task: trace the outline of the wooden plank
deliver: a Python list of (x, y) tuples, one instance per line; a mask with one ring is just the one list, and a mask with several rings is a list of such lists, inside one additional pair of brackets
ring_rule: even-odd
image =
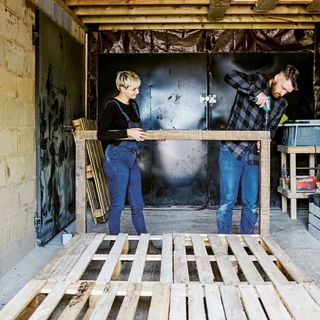
[(169, 315), (170, 293), (170, 289), (171, 285), (167, 283), (159, 283), (154, 285), (153, 290), (151, 302), (148, 315), (148, 320), (167, 320)]
[(208, 319), (211, 320), (226, 320), (223, 305), (221, 299), (219, 288), (220, 287), (216, 284), (208, 284), (204, 286), (205, 291), (205, 295), (207, 310)]
[(231, 249), (238, 262), (241, 269), (246, 279), (249, 284), (257, 284), (264, 283), (264, 281), (260, 274), (254, 265), (252, 261), (250, 256), (247, 253), (243, 247), (240, 241), (238, 236), (234, 235), (227, 235), (226, 238)]
[(80, 238), (80, 240), (74, 247), (69, 250), (68, 254), (63, 257), (59, 264), (48, 278), (48, 280), (66, 280), (66, 279), (79, 259), (82, 254), (87, 248), (90, 244), (95, 235), (96, 234), (88, 233), (86, 234), (82, 234)]
[(293, 193), (289, 190), (284, 188), (281, 188), (280, 185), (277, 189), (277, 191), (286, 197), (290, 199), (307, 199), (310, 197), (308, 196), (312, 194), (315, 192), (297, 192)]
[(145, 264), (148, 247), (150, 235), (148, 234), (140, 234), (140, 239), (138, 244), (130, 273), (128, 280), (130, 282), (141, 282), (142, 280), (143, 272)]
[[(178, 16), (168, 15), (166, 16), (83, 16), (82, 21), (86, 24), (134, 24), (146, 24), (150, 23), (154, 24), (169, 23), (202, 23), (200, 24), (213, 23), (204, 15), (200, 15), (194, 16), (186, 15)], [(280, 24), (288, 22), (295, 23), (315, 23), (320, 21), (320, 17), (317, 15), (305, 15), (287, 15), (285, 20), (282, 15), (271, 15), (273, 16), (265, 15), (225, 15), (220, 23), (223, 22), (224, 24), (231, 23), (236, 23), (240, 21), (243, 23), (266, 23), (271, 22)]]
[[(148, 136), (145, 140), (230, 140), (239, 141), (244, 140), (249, 141), (270, 140), (270, 131), (253, 131), (220, 130), (145, 130)], [(97, 132), (94, 130), (80, 130), (75, 132), (77, 139), (82, 139), (93, 140), (97, 139)], [(128, 138), (124, 139), (118, 139), (121, 140), (131, 140)]]
[(126, 294), (123, 301), (117, 317), (117, 320), (127, 320), (134, 319), (136, 311), (140, 296), (141, 287), (141, 283), (129, 283), (128, 286)]
[(211, 246), (214, 254), (216, 258), (217, 262), (223, 281), (226, 285), (233, 284), (238, 284), (241, 282), (240, 281), (233, 267), (229, 257), (227, 253), (223, 247), (220, 237), (217, 235), (213, 235), (209, 234), (208, 237)]
[(206, 316), (204, 303), (203, 294), (203, 289), (201, 285), (200, 284), (190, 283), (188, 286), (188, 319), (191, 320), (206, 320)]
[(97, 282), (101, 281), (102, 282), (109, 282), (111, 279), (113, 273), (118, 263), (120, 263), (119, 260), (121, 253), (126, 243), (128, 235), (126, 234), (119, 234), (110, 252), (108, 257), (101, 270), (97, 279)]
[(240, 295), (237, 287), (233, 286), (220, 286), (220, 291), (224, 308), (227, 320), (246, 320), (247, 318), (241, 302)]
[(315, 301), (320, 307), (320, 289), (317, 285), (313, 284), (304, 284), (304, 286), (310, 295)]
[(58, 319), (59, 320), (76, 320), (83, 307), (84, 307), (90, 296), (91, 292), (94, 287), (95, 283), (84, 282), (80, 282), (78, 290), (75, 296), (71, 299)]
[(85, 176), (86, 164), (85, 145), (85, 141), (76, 139), (75, 141), (76, 151), (76, 171), (75, 175), (76, 177), (76, 233), (86, 233), (86, 185)]
[(91, 320), (96, 320), (107, 319), (108, 316), (115, 298), (117, 293), (118, 287), (117, 283), (107, 283), (103, 294), (99, 299), (96, 306), (94, 310), (89, 310), (87, 311), (91, 315), (87, 318)]
[(58, 254), (35, 276), (35, 279), (40, 280), (44, 280), (48, 279), (50, 275), (51, 275), (61, 262), (67, 254), (68, 256), (69, 252), (71, 252), (73, 248), (77, 245), (80, 240), (81, 242), (81, 237), (80, 235), (76, 235), (60, 250), (59, 250)]
[(312, 278), (304, 273), (292, 260), (286, 253), (274, 240), (271, 236), (263, 236), (261, 237), (266, 246), (269, 248), (273, 255), (277, 257), (282, 266), (296, 282), (307, 283), (309, 283), (313, 282)]
[(37, 295), (46, 282), (45, 280), (31, 280), (4, 306), (0, 312), (0, 319), (3, 320), (12, 319), (16, 319), (18, 316), (24, 309)]
[(259, 219), (259, 228), (260, 234), (270, 234), (270, 168), (270, 141), (260, 141), (260, 154), (259, 177), (259, 190), (260, 198)]
[(187, 315), (186, 312), (187, 308), (186, 303), (186, 288), (184, 284), (180, 284), (174, 283), (171, 287), (170, 309), (169, 319), (172, 320), (183, 320), (187, 319)]
[(261, 301), (265, 309), (270, 320), (279, 320), (277, 319), (286, 320), (291, 320), (292, 318), (283, 304), (280, 298), (274, 288), (271, 284), (264, 284), (260, 285), (256, 285), (256, 289), (261, 299)]
[(277, 290), (281, 298), (294, 319), (301, 320), (306, 320), (304, 319), (313, 320), (318, 320), (320, 313), (320, 306), (316, 303), (302, 284), (292, 284), (282, 285), (282, 284), (277, 286)]
[(173, 269), (172, 252), (173, 248), (172, 241), (172, 234), (165, 234), (163, 235), (162, 248), (161, 263), (160, 278), (160, 282), (163, 283), (172, 283), (173, 281)]
[(288, 280), (286, 278), (280, 271), (269, 257), (267, 253), (264, 251), (255, 238), (249, 235), (243, 235), (243, 238), (252, 252), (256, 257), (260, 265), (263, 269), (269, 278), (275, 285), (288, 283)]
[[(99, 24), (98, 30), (103, 31), (112, 30), (110, 31), (127, 30), (175, 30), (179, 29), (183, 30), (193, 28), (191, 29), (210, 30), (226, 30), (253, 29), (251, 30), (264, 29), (271, 30), (280, 28), (286, 30), (291, 30), (306, 29), (315, 30), (315, 23), (303, 22), (298, 23), (296, 22), (283, 22), (281, 23), (269, 21), (270, 22), (258, 23), (249, 23), (245, 22), (237, 23), (225, 23), (221, 22), (209, 23), (150, 23), (131, 24), (129, 23), (115, 24)], [(85, 135), (81, 135), (81, 137), (87, 137), (90, 135), (86, 134)]]
[[(95, 15), (112, 16), (118, 15), (122, 16), (131, 15), (207, 15), (209, 10), (208, 6), (198, 5), (182, 5), (172, 6), (158, 4), (157, 6), (141, 5), (132, 6), (124, 5), (120, 5), (114, 6), (110, 5), (100, 6), (82, 6), (76, 7), (72, 10), (79, 16), (86, 16)], [(308, 14), (305, 6), (301, 5), (279, 5), (272, 9), (259, 12), (259, 14), (281, 14), (285, 15), (296, 14)], [(256, 13), (251, 5), (235, 5), (233, 6), (227, 6), (226, 9), (225, 14), (245, 15), (246, 14), (256, 14)]]
[(210, 0), (209, 8), (208, 13), (207, 19), (211, 21), (218, 21), (223, 19), (225, 15), (226, 11), (226, 10), (230, 5), (230, 0)]
[(290, 154), (293, 153), (298, 154), (311, 154), (309, 153), (315, 154), (320, 152), (320, 150), (318, 147), (314, 146), (292, 146), (278, 145), (277, 148), (278, 151)]
[(240, 285), (239, 288), (241, 295), (241, 300), (245, 308), (245, 311), (247, 315), (248, 319), (253, 319), (266, 320), (268, 319), (259, 301), (259, 298), (253, 286), (249, 285)]
[[(103, 5), (112, 6), (125, 5), (129, 6), (136, 5), (154, 5), (152, 6), (159, 5), (209, 5), (211, 0), (150, 0), (63, 0), (69, 6), (99, 6)], [(278, 3), (281, 4), (291, 5), (292, 4), (310, 4), (313, 0), (279, 0)], [(231, 0), (230, 3), (233, 4), (248, 4), (252, 5), (256, 3), (256, 0)]]
[(35, 311), (29, 319), (32, 320), (41, 320), (48, 319), (64, 295), (64, 294), (70, 283), (68, 282), (58, 282), (36, 310)]
[(102, 242), (104, 238), (105, 234), (101, 233), (102, 234), (96, 234), (94, 238), (86, 249), (81, 256), (65, 280), (73, 282), (79, 280), (85, 271), (91, 261), (92, 258), (95, 253)]
[(185, 236), (182, 234), (175, 234), (174, 237), (174, 282), (177, 283), (189, 283), (189, 277), (185, 245)]
[(214, 274), (213, 274), (207, 251), (204, 244), (204, 241), (199, 234), (192, 234), (191, 237), (193, 245), (194, 253), (195, 256), (200, 283), (206, 284), (213, 283), (214, 279)]
[(313, 214), (315, 216), (319, 218), (320, 218), (320, 207), (317, 206), (313, 203), (309, 203), (309, 212)]

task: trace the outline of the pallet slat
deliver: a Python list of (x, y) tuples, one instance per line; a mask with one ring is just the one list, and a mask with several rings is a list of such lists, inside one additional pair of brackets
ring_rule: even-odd
[(193, 234), (191, 237), (193, 245), (196, 262), (199, 276), (200, 282), (205, 284), (212, 283), (213, 283), (214, 277), (209, 259), (203, 240), (200, 235)]
[(237, 287), (233, 286), (224, 286), (219, 289), (221, 290), (220, 291), (221, 295), (226, 316), (227, 319), (236, 320), (246, 320), (247, 318), (241, 302), (240, 295)]
[(218, 284), (208, 284), (206, 285), (205, 286), (205, 291), (206, 303), (208, 314), (208, 319), (211, 320), (226, 320), (225, 316), (224, 309), (221, 298), (221, 297)]
[(148, 320), (167, 320), (168, 318), (169, 313), (170, 295), (170, 284), (166, 283), (159, 283), (154, 285), (151, 303), (148, 315)]
[(161, 264), (160, 282), (163, 283), (172, 283), (173, 281), (173, 274), (172, 270), (173, 266), (172, 257), (172, 247), (173, 249), (172, 242), (172, 235), (170, 234), (164, 234), (163, 237), (162, 247)]
[(175, 235), (174, 236), (174, 282), (179, 283), (189, 283), (189, 277), (185, 245), (185, 236), (181, 234), (177, 234)]
[(219, 236), (217, 235), (208, 235), (208, 238), (213, 251), (215, 256), (216, 256), (218, 266), (222, 277), (225, 284), (236, 284), (240, 283), (240, 281), (234, 269), (227, 253), (224, 249), (221, 241)]
[(172, 320), (183, 320), (187, 319), (186, 308), (187, 310), (186, 303), (186, 286), (180, 283), (175, 283), (177, 284), (172, 284), (171, 291), (171, 295), (170, 304), (171, 302), (170, 308), (170, 312), (169, 319)]

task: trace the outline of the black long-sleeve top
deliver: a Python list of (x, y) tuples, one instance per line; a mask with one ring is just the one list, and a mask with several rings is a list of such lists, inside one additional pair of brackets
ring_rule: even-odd
[[(122, 142), (116, 139), (127, 138), (128, 123), (124, 115), (123, 115), (116, 102), (110, 101), (106, 105), (98, 123), (98, 129), (97, 136), (99, 140), (101, 140), (104, 150), (109, 144), (118, 145)], [(129, 106), (117, 100), (123, 112), (127, 114), (130, 120), (134, 122), (139, 122), (140, 120), (138, 116), (135, 111), (131, 101), (130, 100)]]

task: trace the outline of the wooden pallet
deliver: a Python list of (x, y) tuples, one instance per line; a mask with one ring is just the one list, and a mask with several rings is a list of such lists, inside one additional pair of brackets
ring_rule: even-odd
[[(28, 319), (32, 312), (32, 319), (46, 319), (50, 316), (54, 319), (106, 319), (110, 312), (111, 318), (124, 319), (134, 319), (139, 314), (148, 314), (148, 319), (313, 319), (320, 319), (320, 289), (292, 261), (270, 236), (246, 235), (166, 234), (162, 236), (154, 236), (143, 234), (139, 236), (94, 234), (76, 235), (42, 271), (19, 292), (0, 312), (0, 319), (14, 319), (19, 315), (24, 315), (19, 319)], [(148, 248), (150, 241), (161, 244), (161, 251), (157, 254), (148, 254)], [(115, 241), (110, 250), (110, 239)]]
[[(296, 283), (311, 283), (312, 279), (296, 266), (289, 257), (270, 236), (246, 235), (229, 235), (225, 236), (208, 234), (209, 235), (191, 234), (166, 234), (159, 236), (144, 234), (137, 236), (130, 236), (126, 234), (112, 236), (101, 233), (95, 234), (89, 233), (75, 236), (61, 251), (36, 277), (37, 280), (57, 280), (70, 281), (91, 280), (107, 282), (124, 280), (132, 282), (153, 281), (158, 281), (162, 283), (182, 283), (187, 284), (192, 282), (205, 284), (218, 282), (227, 285), (235, 285), (246, 283), (254, 285), (265, 283), (281, 284)], [(148, 254), (149, 241), (157, 242), (162, 248), (158, 254)], [(109, 247), (109, 240), (115, 240), (110, 251)]]
[(296, 319), (307, 320), (318, 320), (320, 313), (320, 288), (313, 284), (286, 284), (275, 287), (270, 284), (251, 285), (243, 284), (236, 286), (229, 285), (209, 284), (204, 285), (196, 283), (186, 284), (118, 282), (105, 283), (99, 282), (80, 281), (75, 283), (65, 282), (53, 282), (37, 280), (32, 280), (21, 290), (15, 298), (0, 311), (0, 319), (48, 319), (51, 315), (51, 319), (108, 319), (106, 318), (129, 320), (148, 316), (148, 319), (200, 320), (213, 319), (251, 319), (258, 320), (262, 319), (287, 320)]
[[(86, 188), (89, 202), (92, 212), (94, 223), (104, 223), (107, 218), (107, 213), (109, 208), (110, 202), (110, 198), (108, 184), (106, 177), (103, 170), (102, 161), (104, 156), (102, 146), (100, 141), (96, 140), (90, 140), (86, 142), (87, 161), (86, 174)], [(73, 125), (76, 130), (97, 130), (97, 126), (96, 121), (88, 119), (82, 118), (81, 119), (73, 120)]]

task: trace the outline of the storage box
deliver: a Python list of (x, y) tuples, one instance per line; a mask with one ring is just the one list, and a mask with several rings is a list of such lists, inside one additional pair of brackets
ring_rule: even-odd
[(296, 190), (299, 191), (312, 191), (316, 189), (317, 176), (296, 176)]
[(284, 127), (283, 138), (283, 144), (291, 146), (307, 146), (320, 145), (320, 120), (296, 120), (293, 122), (287, 122), (282, 125)]

